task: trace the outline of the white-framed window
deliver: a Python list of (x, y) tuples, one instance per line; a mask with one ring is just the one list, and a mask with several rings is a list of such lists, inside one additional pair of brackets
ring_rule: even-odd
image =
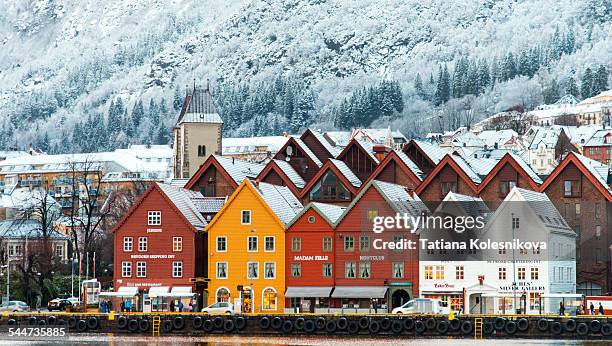
[(506, 280), (507, 276), (507, 272), (505, 267), (499, 267), (498, 270), (498, 279), (501, 280)]
[(360, 273), (360, 278), (370, 278), (371, 276), (371, 264), (370, 262), (362, 261), (359, 263)]
[(438, 280), (444, 280), (445, 278), (445, 269), (443, 265), (436, 265), (435, 268), (435, 279)]
[(22, 244), (10, 244), (9, 247), (9, 256), (11, 257), (22, 256), (23, 254), (23, 248)]
[(56, 244), (55, 247), (55, 257), (59, 258), (63, 258), (64, 256), (64, 245), (62, 244)]
[(147, 267), (147, 263), (143, 261), (140, 261), (136, 263), (137, 265), (136, 267), (137, 271), (136, 276), (139, 277), (143, 278), (146, 277)]
[(356, 278), (356, 265), (355, 261), (349, 261), (345, 262), (345, 278)]
[(259, 263), (257, 262), (248, 262), (247, 265), (247, 278), (250, 279), (258, 279), (259, 277)]
[(216, 248), (217, 252), (227, 252), (227, 238), (224, 236), (218, 236), (216, 239)]
[(291, 276), (295, 278), (296, 277), (301, 277), (301, 263), (299, 262), (295, 262), (291, 263)]
[(322, 266), (322, 277), (327, 278), (331, 278), (333, 274), (332, 271), (332, 263), (323, 263)]
[(241, 224), (244, 225), (250, 225), (252, 220), (251, 219), (251, 210), (242, 210), (241, 213)]
[(133, 238), (131, 237), (124, 237), (123, 240), (123, 248), (124, 252), (129, 252), (133, 251)]
[(456, 280), (464, 280), (464, 266), (460, 265), (462, 266), (457, 266), (455, 267), (456, 271)]
[(138, 251), (143, 252), (149, 251), (148, 250), (148, 238), (146, 237), (139, 237), (138, 242)]
[(276, 310), (277, 306), (277, 303), (278, 295), (275, 289), (271, 287), (266, 287), (262, 292), (262, 310)]
[(264, 278), (267, 279), (274, 279), (276, 276), (276, 263), (274, 262), (265, 262), (264, 265)]
[(176, 262), (172, 262), (172, 277), (182, 277), (183, 275), (183, 262), (181, 261), (174, 261)]
[(322, 241), (323, 242), (322, 247), (322, 251), (325, 252), (331, 252), (332, 250), (332, 237), (324, 237)]
[(128, 261), (123, 261), (122, 264), (121, 269), (122, 267), (122, 277), (131, 277), (132, 275), (132, 263)]
[(219, 279), (227, 279), (228, 275), (228, 263), (226, 262), (217, 262), (216, 265), (216, 278)]
[(275, 250), (275, 237), (273, 236), (266, 236), (264, 239), (265, 246), (264, 251), (267, 252), (274, 252)]
[(161, 211), (148, 211), (148, 225), (151, 226), (157, 226), (161, 225)]
[(536, 267), (532, 267), (531, 270), (531, 280), (538, 280), (539, 278), (539, 269)]
[(393, 278), (403, 278), (404, 276), (404, 262), (393, 262), (392, 265)]
[(301, 238), (299, 237), (293, 237), (291, 243), (291, 251), (294, 252), (300, 252), (301, 250)]
[(258, 250), (258, 237), (256, 236), (248, 236), (247, 239), (247, 248), (248, 252), (257, 252)]
[(178, 252), (182, 251), (182, 237), (173, 237), (173, 250), (174, 252)]

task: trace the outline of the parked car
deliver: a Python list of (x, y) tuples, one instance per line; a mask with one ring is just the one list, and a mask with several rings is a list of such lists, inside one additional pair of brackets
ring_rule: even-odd
[(3, 311), (14, 312), (30, 312), (30, 308), (25, 302), (21, 301), (9, 301), (8, 304), (4, 303), (5, 304), (0, 305), (0, 311), (5, 312)]
[(427, 298), (417, 298), (407, 302), (403, 305), (392, 310), (392, 313), (397, 314), (450, 314), (450, 308), (441, 301)]
[(50, 311), (62, 311), (66, 310), (67, 307), (77, 307), (81, 304), (77, 297), (76, 299), (75, 297), (63, 298), (59, 297), (61, 298), (56, 298), (48, 302), (47, 309)]
[(218, 302), (213, 304), (212, 304), (202, 309), (202, 312), (207, 313), (212, 315), (217, 314), (222, 314), (233, 315), (234, 311), (233, 304), (232, 304), (228, 302)]

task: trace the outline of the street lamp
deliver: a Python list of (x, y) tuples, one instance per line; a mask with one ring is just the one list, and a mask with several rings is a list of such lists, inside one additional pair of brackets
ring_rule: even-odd
[[(513, 286), (512, 284), (513, 290), (513, 306), (516, 314), (517, 311), (516, 298), (517, 281), (516, 280), (516, 266), (515, 255), (515, 251), (514, 246), (512, 250), (513, 268)], [(513, 237), (512, 242), (516, 237), (515, 233), (516, 229), (516, 225), (515, 222), (514, 213), (511, 213), (512, 236)]]

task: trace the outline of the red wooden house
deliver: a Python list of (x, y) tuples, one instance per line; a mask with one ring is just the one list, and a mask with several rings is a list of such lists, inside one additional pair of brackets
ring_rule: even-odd
[(271, 160), (259, 174), (256, 179), (259, 181), (266, 182), (274, 185), (287, 186), (296, 197), (300, 197), (302, 189), (306, 186), (306, 182), (304, 180), (288, 162), (279, 160)]
[(403, 146), (403, 151), (420, 169), (425, 175), (429, 174), (443, 158), (446, 154), (450, 153), (450, 150), (443, 148), (429, 142), (414, 140), (412, 140)]
[(309, 204), (288, 224), (286, 234), (286, 284), (287, 290), (285, 295), (286, 301), (286, 311), (291, 312), (298, 310), (304, 312), (329, 312), (330, 304), (330, 296), (335, 284), (333, 272), (334, 268), (334, 225), (346, 208), (334, 205), (314, 202)]
[(362, 182), (343, 161), (333, 159), (329, 159), (307, 185), (303, 188), (301, 197), (304, 204), (311, 201), (347, 205), (351, 202), (361, 186)]
[(316, 130), (311, 129), (307, 129), (300, 137), (302, 141), (313, 153), (321, 162), (325, 162), (328, 158), (335, 158), (341, 153), (341, 148), (337, 147), (333, 145), (326, 139), (322, 133)]
[(255, 179), (260, 172), (264, 169), (264, 165), (238, 160), (234, 158), (226, 157), (215, 155), (211, 155), (199, 168), (197, 172), (191, 177), (185, 185), (186, 189), (201, 192), (203, 196), (210, 197), (229, 197), (245, 178)]
[(413, 192), (423, 180), (423, 173), (420, 169), (404, 152), (398, 150), (394, 150), (387, 153), (375, 170), (367, 180), (378, 180), (401, 185), (406, 187)]
[(288, 162), (299, 175), (308, 183), (315, 175), (322, 166), (322, 162), (308, 146), (299, 138), (291, 136), (284, 145), (273, 158), (274, 159)]
[(405, 187), (372, 179), (360, 192), (337, 222), (335, 233), (335, 288), (332, 294), (332, 309), (359, 312), (373, 312), (379, 309), (386, 311), (398, 306), (413, 298), (418, 296), (418, 266), (418, 247), (411, 249), (390, 250), (386, 244), (390, 243), (406, 245), (408, 241), (418, 242), (417, 230), (390, 228), (378, 233), (373, 232), (373, 220), (377, 217), (395, 217), (398, 213), (416, 216), (427, 210), (423, 203), (409, 194)]
[(344, 162), (355, 175), (362, 181), (366, 181), (378, 165), (384, 154), (377, 156), (375, 152), (375, 147), (385, 151), (389, 149), (383, 145), (376, 146), (369, 142), (353, 138), (349, 142), (342, 152), (338, 155), (337, 159)]

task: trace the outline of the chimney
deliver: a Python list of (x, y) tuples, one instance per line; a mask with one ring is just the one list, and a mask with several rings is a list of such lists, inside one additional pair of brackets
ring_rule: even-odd
[(381, 144), (378, 144), (373, 146), (374, 155), (380, 163), (380, 161), (382, 161), (391, 150), (390, 148), (386, 146)]

